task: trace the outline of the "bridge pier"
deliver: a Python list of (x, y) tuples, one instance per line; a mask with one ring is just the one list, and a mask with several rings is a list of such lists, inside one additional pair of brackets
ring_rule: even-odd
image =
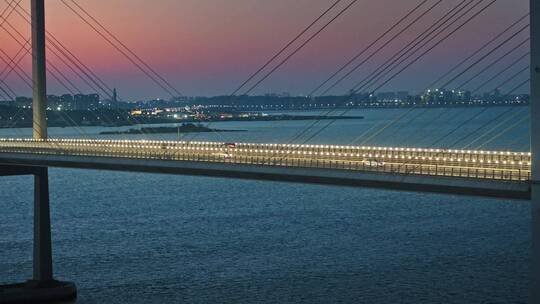
[(50, 218), (49, 186), (48, 183), (48, 168), (42, 166), (34, 176), (34, 233), (33, 256), (33, 280), (37, 282), (45, 282), (53, 280), (52, 261), (51, 229)]

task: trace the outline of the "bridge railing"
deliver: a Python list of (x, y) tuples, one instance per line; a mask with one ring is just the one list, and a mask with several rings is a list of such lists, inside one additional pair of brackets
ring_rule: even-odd
[(215, 162), (237, 164), (296, 167), (390, 173), (399, 174), (411, 174), (516, 181), (530, 181), (530, 153), (520, 152), (470, 151), (430, 149), (374, 147), (352, 147), (348, 146), (256, 144), (208, 142), (187, 142), (107, 140), (81, 140), (71, 139), (40, 141), (25, 139), (0, 139), (0, 152), (97, 157), (112, 157), (203, 162)]

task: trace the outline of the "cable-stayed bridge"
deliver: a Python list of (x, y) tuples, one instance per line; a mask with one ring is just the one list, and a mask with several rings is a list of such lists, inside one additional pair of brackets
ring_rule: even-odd
[[(476, 51), (455, 65), (427, 88), (462, 89), (490, 71), (496, 74), (479, 83), (472, 92), (476, 92), (499, 80), (494, 90), (511, 85), (505, 94), (511, 95), (531, 82), (531, 151), (492, 151), (466, 148), (437, 146), (444, 140), (490, 109), (485, 107), (433, 142), (429, 147), (382, 147), (372, 146), (309, 144), (312, 140), (336, 121), (315, 120), (284, 143), (204, 142), (193, 139), (188, 141), (108, 140), (89, 138), (81, 130), (80, 139), (49, 138), (47, 126), (46, 77), (48, 73), (71, 93), (81, 92), (80, 88), (46, 57), (46, 50), (59, 58), (89, 87), (110, 98), (113, 93), (106, 83), (61, 42), (45, 30), (44, 0), (32, 0), (32, 12), (25, 11), (16, 0), (7, 2), (9, 7), (1, 14), (0, 25), (22, 48), (13, 59), (3, 52), (1, 58), (7, 66), (7, 75), (14, 71), (33, 91), (33, 138), (0, 138), (0, 175), (35, 175), (34, 230), (34, 275), (31, 284), (9, 286), (10, 297), (17, 300), (21, 289), (28, 293), (37, 287), (36, 299), (43, 296), (42, 290), (48, 289), (60, 297), (74, 296), (75, 286), (53, 281), (49, 206), (48, 167), (133, 171), (312, 183), (436, 192), (508, 198), (531, 199), (533, 224), (533, 277), (531, 297), (533, 304), (540, 298), (540, 197), (538, 162), (540, 155), (540, 0), (531, 0), (530, 14), (526, 14), (492, 37)], [(366, 92), (371, 96), (464, 28), (495, 4), (497, 0), (462, 0), (453, 5), (431, 24), (359, 81), (339, 103), (344, 106), (353, 101), (358, 93)], [(404, 33), (418, 26), (418, 22), (438, 9), (443, 0), (423, 0), (372, 42), (364, 47), (310, 93), (309, 97), (323, 96), (360, 69)], [(230, 94), (230, 99), (250, 93), (358, 2), (337, 0), (326, 10), (258, 69)], [(61, 0), (65, 5), (166, 93), (172, 96), (181, 94), (175, 87), (74, 0)], [(507, 110), (480, 127), (481, 134), (473, 133), (466, 136), (487, 136), (491, 140), (514, 127), (520, 116)], [(396, 118), (367, 130), (363, 137), (364, 144), (381, 135), (384, 131), (411, 115), (412, 107)], [(8, 18), (14, 12), (32, 25), (32, 44), (9, 23)], [(31, 77), (19, 66), (20, 54), (32, 54), (33, 72)], [(13, 90), (2, 80), (0, 84), (0, 92), (12, 100)], [(517, 58), (502, 69), (498, 69), (502, 62), (517, 54)], [(521, 67), (522, 59), (531, 57), (529, 66)], [(523, 54), (518, 52), (529, 43), (531, 50)], [(526, 80), (518, 80), (527, 71), (531, 72)], [(328, 116), (339, 110), (330, 109), (323, 116)], [(530, 37), (518, 40), (529, 29)], [(326, 22), (315, 28), (326, 17)], [(72, 119), (65, 113), (67, 122)], [(338, 115), (346, 115), (347, 109)]]

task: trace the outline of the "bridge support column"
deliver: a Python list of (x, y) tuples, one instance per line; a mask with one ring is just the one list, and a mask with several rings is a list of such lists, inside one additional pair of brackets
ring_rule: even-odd
[(540, 303), (540, 0), (530, 0), (531, 58), (531, 91), (530, 101), (531, 109), (531, 142), (532, 164), (532, 184), (531, 189), (532, 193), (531, 205), (532, 227), (532, 253), (531, 257), (532, 263), (532, 270), (529, 303)]
[(45, 282), (53, 280), (52, 257), (51, 232), (50, 215), (49, 189), (48, 180), (48, 168), (41, 168), (34, 176), (34, 233), (33, 256), (33, 280), (36, 282)]

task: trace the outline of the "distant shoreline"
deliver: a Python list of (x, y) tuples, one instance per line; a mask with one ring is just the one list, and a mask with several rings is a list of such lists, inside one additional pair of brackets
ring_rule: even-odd
[[(177, 124), (182, 123), (186, 124), (191, 123), (203, 123), (226, 122), (246, 122), (269, 121), (291, 121), (314, 120), (340, 120), (363, 119), (365, 118), (362, 116), (332, 116), (310, 115), (290, 115), (285, 114), (281, 115), (277, 115), (242, 117), (237, 117), (217, 119), (199, 120), (187, 120), (165, 119), (154, 119), (150, 121), (139, 117), (133, 118), (132, 121), (137, 121), (138, 123), (119, 122), (115, 124), (91, 123), (86, 123), (77, 126), (84, 127), (121, 127), (139, 125), (166, 124)], [(4, 125), (0, 123), (0, 128), (30, 128), (32, 127), (31, 123), (24, 121), (26, 122), (16, 123), (13, 127), (9, 124)], [(49, 127), (74, 127), (75, 125), (59, 121), (49, 121)]]
[(154, 134), (158, 134), (181, 133), (195, 133), (224, 132), (246, 132), (246, 130), (234, 130), (212, 129), (201, 125), (197, 125), (190, 123), (179, 126), (171, 127), (152, 127), (134, 128), (124, 131), (105, 131), (98, 133), (101, 135), (131, 135)]

